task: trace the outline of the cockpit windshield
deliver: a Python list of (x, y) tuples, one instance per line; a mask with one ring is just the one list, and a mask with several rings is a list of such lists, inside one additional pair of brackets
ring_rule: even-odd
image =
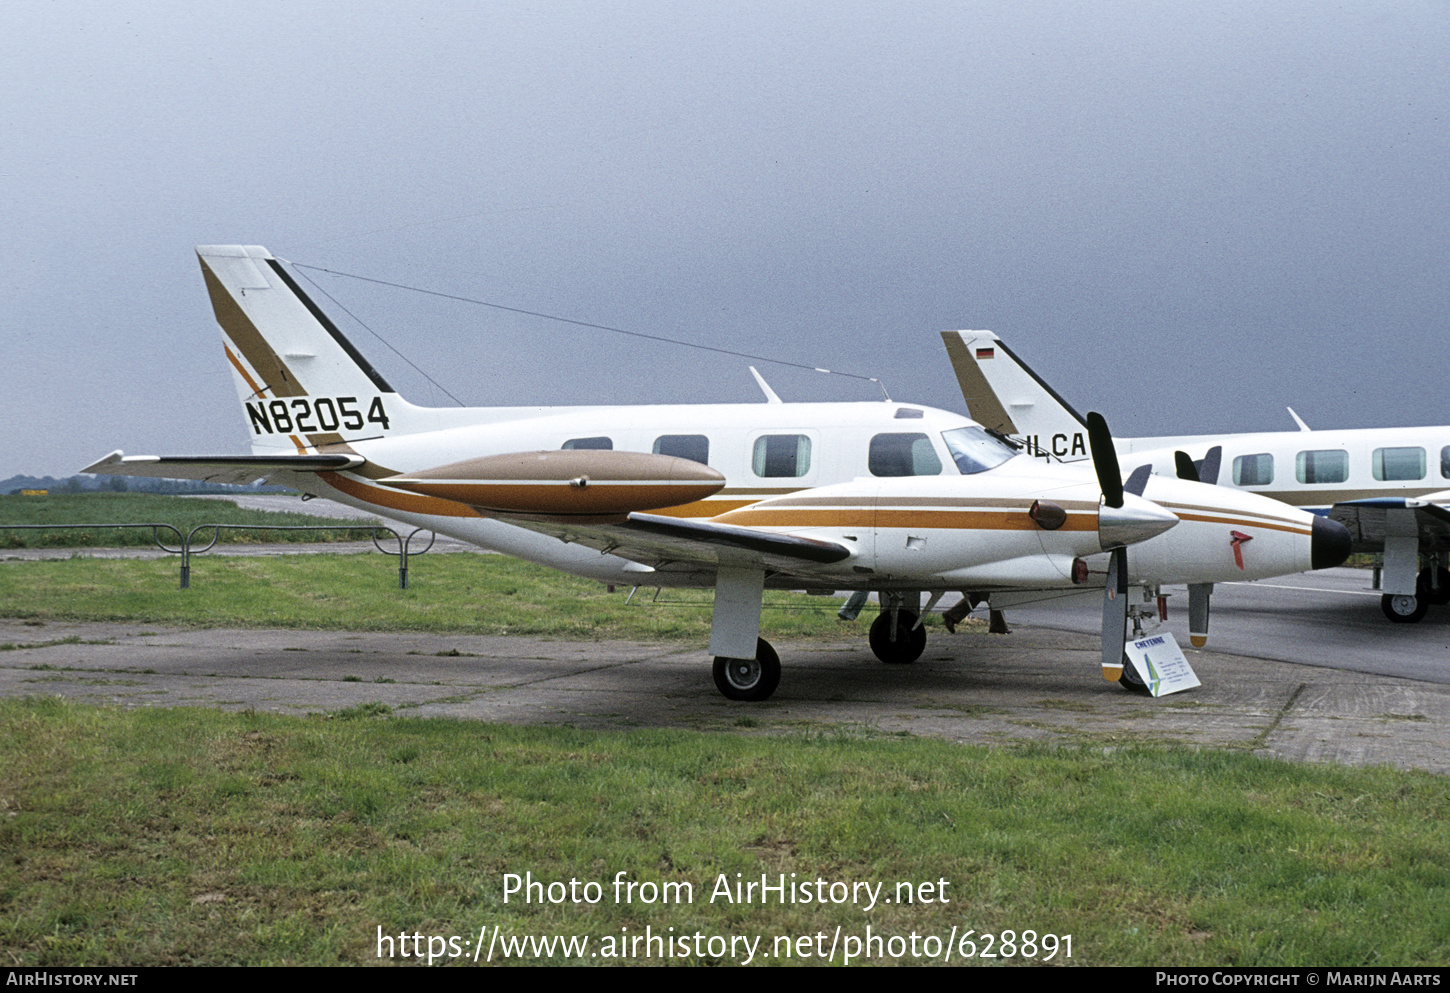
[(957, 467), (963, 475), (975, 474), (994, 468), (1016, 455), (1016, 450), (979, 427), (972, 426), (945, 431), (942, 435)]

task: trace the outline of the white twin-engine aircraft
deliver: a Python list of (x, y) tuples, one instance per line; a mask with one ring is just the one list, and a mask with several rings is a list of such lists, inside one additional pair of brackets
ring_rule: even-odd
[[(1025, 457), (972, 421), (945, 411), (891, 402), (785, 404), (768, 391), (765, 404), (547, 408), (420, 409), (399, 397), (265, 249), (249, 245), (197, 249), (253, 440), (252, 456), (105, 457), (84, 472), (242, 482), (263, 477), (417, 526), (607, 583), (715, 588), (711, 649), (716, 686), (731, 700), (764, 700), (781, 678), (779, 658), (758, 633), (763, 589), (876, 591), (883, 607), (870, 632), (870, 647), (883, 662), (912, 662), (924, 649), (921, 594), (930, 594), (927, 611), (949, 590), (1003, 602), (1104, 586), (1104, 676), (1131, 679), (1122, 666), (1131, 585), (1155, 595), (1160, 585), (1268, 577), (1338, 564), (1349, 551), (1344, 528), (1259, 496), (1140, 472), (1123, 482), (1105, 423), (1092, 414), (1092, 440), (1099, 467), (1050, 465)], [(1206, 633), (1208, 615), (1196, 616), (1191, 598), (1192, 631)]]
[[(1419, 622), (1429, 607), (1450, 602), (1450, 426), (1313, 431), (1289, 408), (1299, 430), (1234, 434), (1114, 439), (1118, 456), (1129, 465), (1150, 464), (1155, 472), (1245, 489), (1330, 518), (1348, 527), (1355, 552), (1383, 552), (1382, 610), (1392, 622)], [(991, 331), (953, 331), (941, 333), (971, 415), (990, 430), (1020, 442), (1027, 453), (1057, 462), (1087, 459), (1086, 420)]]

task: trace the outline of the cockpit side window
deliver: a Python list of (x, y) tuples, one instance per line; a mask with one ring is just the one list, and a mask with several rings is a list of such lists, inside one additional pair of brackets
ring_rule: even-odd
[(887, 433), (876, 435), (871, 439), (868, 456), (868, 467), (873, 476), (883, 477), (938, 475), (942, 470), (942, 465), (927, 435), (922, 433)]
[(1017, 455), (1016, 450), (979, 427), (971, 426), (943, 432), (942, 436), (959, 471), (964, 475), (976, 474), (993, 468)]

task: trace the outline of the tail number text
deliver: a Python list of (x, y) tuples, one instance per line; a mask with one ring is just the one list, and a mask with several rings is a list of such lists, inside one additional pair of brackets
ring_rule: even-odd
[(359, 431), (369, 424), (376, 424), (383, 430), (389, 429), (390, 422), (381, 397), (372, 397), (365, 416), (359, 408), (358, 397), (303, 397), (244, 403), (254, 434), (278, 434), (332, 432), (345, 428), (350, 431)]

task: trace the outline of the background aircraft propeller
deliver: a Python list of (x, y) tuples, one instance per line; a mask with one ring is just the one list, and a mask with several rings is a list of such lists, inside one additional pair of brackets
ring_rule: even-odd
[(1142, 496), (1148, 480), (1152, 473), (1152, 466), (1145, 464), (1134, 470), (1123, 484), (1123, 490), (1136, 496)]
[(1180, 450), (1174, 452), (1176, 473), (1179, 478), (1190, 481), (1216, 485), (1220, 469), (1222, 454), (1222, 446), (1214, 446), (1208, 450), (1203, 459), (1194, 462), (1187, 453)]
[(1200, 482), (1198, 467), (1186, 452), (1179, 450), (1174, 452), (1176, 475), (1181, 479), (1193, 482)]
[[(1210, 600), (1214, 584), (1188, 584), (1190, 642), (1195, 647), (1203, 647), (1207, 642), (1210, 613)], [(1175, 464), (1178, 477), (1190, 481), (1216, 485), (1222, 458), (1222, 446), (1212, 446), (1201, 461), (1195, 463), (1188, 454), (1182, 451), (1175, 451)]]

